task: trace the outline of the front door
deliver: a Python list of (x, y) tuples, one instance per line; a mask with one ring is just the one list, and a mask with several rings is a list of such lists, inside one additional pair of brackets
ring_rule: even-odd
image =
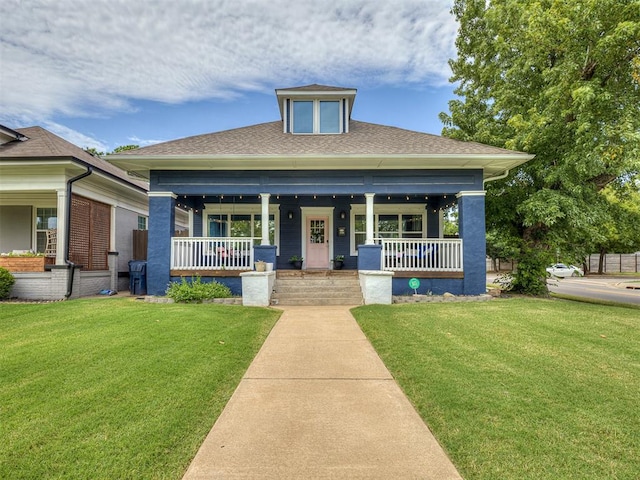
[(306, 257), (306, 268), (316, 268), (329, 269), (329, 245), (328, 230), (329, 218), (325, 216), (324, 217), (316, 216), (311, 216), (307, 218), (307, 226), (306, 230), (307, 234)]

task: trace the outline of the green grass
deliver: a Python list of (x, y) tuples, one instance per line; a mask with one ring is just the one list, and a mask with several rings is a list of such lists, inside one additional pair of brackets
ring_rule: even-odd
[(552, 300), (518, 298), (479, 303), (425, 304), (358, 307), (352, 311), (377, 351), (445, 449), (465, 479), (637, 479), (640, 471), (640, 310)]
[(41, 304), (0, 304), (0, 478), (48, 479), (53, 478), (130, 479), (180, 478), (277, 319), (279, 312), (267, 309), (212, 305), (147, 304), (128, 299), (109, 298)]

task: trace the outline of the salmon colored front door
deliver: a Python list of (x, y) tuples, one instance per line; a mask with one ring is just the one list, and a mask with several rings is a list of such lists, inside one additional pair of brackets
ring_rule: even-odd
[(306, 268), (320, 268), (329, 269), (329, 258), (328, 217), (313, 217), (307, 217), (307, 226), (306, 231), (307, 235), (306, 256)]

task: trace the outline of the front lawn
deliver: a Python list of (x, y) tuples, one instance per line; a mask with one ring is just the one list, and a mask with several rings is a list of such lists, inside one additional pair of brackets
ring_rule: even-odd
[(131, 299), (107, 298), (40, 304), (0, 304), (0, 478), (22, 479), (73, 478), (109, 479), (179, 479), (182, 475), (280, 314), (273, 310), (232, 306), (141, 303)]
[(384, 361), (466, 480), (483, 479), (636, 479), (640, 470), (640, 309), (592, 305), (556, 300), (539, 300), (522, 298), (479, 303), (424, 304), (358, 307), (352, 312)]

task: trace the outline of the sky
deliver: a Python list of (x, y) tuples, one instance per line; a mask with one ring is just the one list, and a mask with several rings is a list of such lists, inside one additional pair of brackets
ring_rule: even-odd
[(448, 60), (454, 56), (457, 25), (450, 11), (453, 0), (10, 0), (4, 0), (0, 17), (0, 123), (12, 129), (39, 125), (81, 147), (108, 153), (118, 146), (134, 144), (142, 146), (188, 136), (280, 120), (274, 89), (319, 84), (358, 89), (352, 119), (437, 134), (443, 129), (437, 114), (448, 111), (448, 100), (455, 99)]

